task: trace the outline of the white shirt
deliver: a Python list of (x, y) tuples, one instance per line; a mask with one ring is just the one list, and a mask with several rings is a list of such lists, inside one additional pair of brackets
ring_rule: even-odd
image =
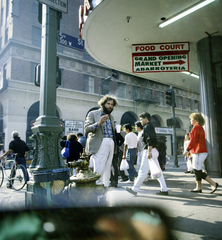
[(138, 140), (137, 147), (139, 152), (141, 152), (143, 150), (143, 146), (142, 139), (143, 130), (142, 129), (139, 133), (138, 131), (138, 137), (137, 135)]
[(137, 148), (137, 143), (138, 139), (136, 134), (132, 132), (129, 132), (127, 135), (126, 133), (125, 140), (124, 144), (127, 145), (128, 145), (128, 149)]

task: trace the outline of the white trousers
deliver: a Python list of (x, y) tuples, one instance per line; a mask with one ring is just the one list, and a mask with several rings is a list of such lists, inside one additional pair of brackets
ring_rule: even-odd
[[(143, 183), (143, 182), (147, 176), (148, 170), (150, 169), (149, 164), (149, 159), (147, 159), (148, 153), (148, 149), (147, 149), (143, 151), (143, 154), (140, 168), (138, 174), (138, 176), (134, 182), (134, 186), (132, 188), (133, 191), (138, 192), (140, 188)], [(158, 159), (157, 159), (159, 154), (156, 148), (154, 148), (153, 150), (152, 148), (152, 153), (153, 159), (157, 165), (161, 173), (161, 176), (157, 179), (160, 184), (161, 190), (162, 191), (167, 191), (167, 187), (165, 181), (162, 171), (159, 165)]]
[(200, 170), (204, 169), (204, 162), (207, 157), (208, 153), (198, 153), (196, 154), (192, 154), (193, 158), (192, 159), (192, 165), (193, 169)]
[(141, 165), (142, 157), (143, 152), (141, 151), (142, 152), (137, 152), (137, 158), (136, 171), (138, 172)]
[(94, 170), (94, 174), (95, 172), (97, 173), (101, 176), (100, 177), (96, 182), (97, 185), (101, 185), (104, 184), (104, 187), (108, 187), (109, 186), (109, 182), (111, 170), (111, 166), (113, 157), (114, 149), (114, 142), (112, 138), (103, 138), (103, 140), (99, 149), (97, 153), (92, 155), (91, 158), (93, 160)]

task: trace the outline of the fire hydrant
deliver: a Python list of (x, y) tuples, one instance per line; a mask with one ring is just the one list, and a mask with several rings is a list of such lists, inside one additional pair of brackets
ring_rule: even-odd
[(96, 180), (98, 180), (100, 176), (99, 174), (95, 173), (94, 173), (88, 168), (89, 164), (89, 156), (85, 154), (85, 150), (78, 161), (72, 162), (68, 162), (68, 167), (73, 168), (77, 168), (77, 166), (79, 170), (77, 174), (70, 177), (70, 179), (71, 183), (65, 189), (67, 192), (69, 203), (72, 205), (83, 206), (81, 205), (93, 206), (98, 203), (98, 201), (97, 196), (105, 194), (104, 186), (100, 186), (96, 185)]

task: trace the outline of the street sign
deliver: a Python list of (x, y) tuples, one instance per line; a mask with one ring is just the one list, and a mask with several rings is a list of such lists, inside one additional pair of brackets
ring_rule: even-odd
[(80, 38), (77, 38), (61, 32), (59, 30), (58, 33), (58, 44), (73, 48), (78, 49), (76, 50), (84, 51), (84, 40)]
[(67, 13), (68, 11), (68, 0), (37, 0), (41, 3), (45, 4), (50, 7), (58, 11)]
[(140, 45), (138, 44), (132, 45), (132, 69), (133, 73), (159, 72), (174, 72), (189, 71), (189, 58), (188, 54), (190, 49), (188, 42), (183, 42), (181, 43), (172, 43), (144, 44)]
[(65, 120), (65, 133), (66, 137), (69, 133), (72, 133), (77, 134), (79, 132), (83, 133), (84, 131), (84, 125), (83, 121), (67, 120)]

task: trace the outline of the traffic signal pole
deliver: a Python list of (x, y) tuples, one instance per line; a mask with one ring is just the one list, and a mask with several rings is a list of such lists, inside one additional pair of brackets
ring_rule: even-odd
[(177, 147), (176, 130), (176, 124), (175, 113), (175, 109), (176, 105), (175, 98), (174, 90), (172, 86), (170, 86), (170, 89), (166, 91), (166, 104), (171, 107), (171, 119), (167, 119), (167, 126), (171, 126), (173, 131), (173, 141), (172, 139), (173, 147), (173, 151), (174, 163), (174, 167), (179, 167), (178, 164), (177, 151)]
[[(176, 130), (176, 125), (175, 123), (172, 127), (173, 133), (173, 150), (174, 166), (172, 167), (179, 167), (178, 163), (177, 152), (177, 145)], [(174, 120), (175, 118), (175, 104), (172, 104), (171, 109), (171, 116)], [(172, 89), (173, 94), (174, 95), (174, 92), (173, 88), (174, 87), (170, 86), (170, 89)], [(173, 97), (173, 101), (175, 102), (175, 96), (174, 96)], [(176, 124), (176, 121), (175, 122)]]

